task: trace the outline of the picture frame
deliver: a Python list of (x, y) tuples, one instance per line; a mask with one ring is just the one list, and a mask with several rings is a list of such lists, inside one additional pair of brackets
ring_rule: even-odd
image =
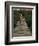
[[(29, 2), (13, 2), (13, 1), (7, 1), (5, 2), (5, 43), (6, 45), (10, 45), (10, 44), (37, 43), (38, 42), (38, 3), (29, 3)], [(27, 29), (28, 27), (29, 26), (29, 29)], [(28, 30), (28, 31), (25, 31), (25, 30)], [(19, 25), (18, 23), (20, 23)], [(29, 17), (31, 17), (29, 18)], [(24, 22), (22, 23), (22, 22)], [(25, 26), (24, 25), (25, 24)], [(27, 26), (27, 25), (29, 25)], [(30, 31), (30, 30), (32, 30)], [(26, 33), (26, 32), (28, 32)], [(20, 18), (20, 19), (19, 18)], [(23, 23), (24, 23), (24, 24)], [(27, 23), (27, 24), (26, 23)], [(21, 25), (22, 25), (22, 26)], [(19, 29), (20, 28), (20, 29)], [(20, 31), (19, 31), (20, 30)], [(22, 30), (22, 31), (21, 30)], [(23, 33), (22, 33), (23, 32)]]

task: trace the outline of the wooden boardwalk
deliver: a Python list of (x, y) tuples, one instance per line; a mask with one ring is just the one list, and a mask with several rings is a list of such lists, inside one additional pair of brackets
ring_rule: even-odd
[(32, 34), (30, 31), (29, 27), (28, 27), (26, 22), (25, 19), (26, 18), (23, 18), (22, 14), (20, 17), (20, 21), (17, 21), (17, 24), (15, 25), (17, 25), (14, 30), (13, 35), (14, 37), (19, 36), (31, 36)]

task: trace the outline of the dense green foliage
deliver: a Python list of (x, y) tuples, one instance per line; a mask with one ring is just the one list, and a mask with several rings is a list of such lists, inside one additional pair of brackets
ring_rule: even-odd
[(12, 14), (14, 11), (14, 27), (16, 27), (16, 24), (18, 20), (20, 20), (19, 16), (20, 18), (20, 14), (24, 15), (22, 16), (25, 17), (27, 24), (31, 31), (32, 31), (32, 11), (21, 10), (21, 8), (19, 11), (17, 10), (12, 11)]

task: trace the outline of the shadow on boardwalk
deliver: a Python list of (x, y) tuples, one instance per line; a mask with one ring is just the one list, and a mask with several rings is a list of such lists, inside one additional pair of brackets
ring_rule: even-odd
[(32, 33), (29, 31), (17, 31), (13, 33), (13, 37), (25, 36), (32, 36)]

